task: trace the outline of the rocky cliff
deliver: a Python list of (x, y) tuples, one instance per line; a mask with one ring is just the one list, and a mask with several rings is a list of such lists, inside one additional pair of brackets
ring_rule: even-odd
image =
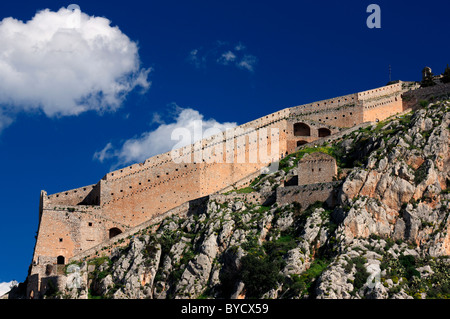
[[(278, 172), (255, 179), (251, 186), (234, 192), (250, 195), (258, 192), (269, 198), (262, 206), (230, 196), (226, 201), (207, 200), (195, 211), (185, 217), (173, 216), (164, 220), (156, 231), (139, 231), (127, 245), (115, 249), (111, 255), (85, 261), (67, 266), (64, 289), (48, 290), (48, 298), (338, 298), (450, 298), (450, 237), (449, 233), (450, 169), (449, 141), (450, 127), (450, 100), (423, 103), (419, 110), (375, 124), (351, 133), (341, 139), (316, 147), (307, 146), (282, 160)], [(296, 176), (296, 164), (303, 155), (318, 150), (332, 154), (338, 162), (340, 183), (336, 184), (336, 205), (331, 207), (321, 201), (307, 207), (295, 202), (279, 206), (272, 198), (277, 187), (285, 187), (284, 182)]]

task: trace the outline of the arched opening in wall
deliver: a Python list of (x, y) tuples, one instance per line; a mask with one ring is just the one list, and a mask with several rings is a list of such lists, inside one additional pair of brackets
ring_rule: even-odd
[(294, 126), (294, 136), (310, 136), (310, 128), (307, 124), (303, 123), (295, 123)]
[(309, 143), (308, 142), (304, 140), (301, 140), (297, 141), (297, 147), (301, 146), (302, 145)]
[(325, 137), (331, 135), (331, 131), (329, 129), (325, 128), (320, 128), (318, 131), (318, 136), (321, 137)]
[(118, 228), (114, 228), (116, 227), (109, 229), (109, 237), (110, 239), (122, 233), (122, 231)]
[(64, 265), (65, 263), (65, 257), (60, 255), (60, 256), (57, 257), (57, 264), (60, 265)]

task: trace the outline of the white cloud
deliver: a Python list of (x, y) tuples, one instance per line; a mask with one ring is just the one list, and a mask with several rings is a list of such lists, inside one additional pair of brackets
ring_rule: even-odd
[[(192, 139), (188, 141), (185, 145), (191, 144), (202, 138), (205, 138), (218, 131), (224, 131), (229, 128), (235, 127), (237, 123), (226, 122), (221, 124), (214, 119), (205, 120), (203, 115), (191, 108), (182, 108), (176, 105), (176, 116), (171, 123), (165, 124), (161, 124), (154, 130), (142, 133), (140, 136), (126, 140), (119, 149), (114, 149), (110, 142), (101, 151), (94, 153), (94, 158), (102, 162), (107, 159), (116, 159), (117, 163), (113, 168), (121, 165), (139, 162), (143, 162), (146, 159), (155, 155), (171, 151), (175, 145), (181, 148), (180, 140), (172, 140), (172, 133), (177, 129), (187, 129), (191, 134)], [(202, 131), (198, 134), (199, 123)]]
[(108, 152), (112, 151), (113, 147), (111, 143), (108, 143), (101, 151), (95, 152), (94, 157), (94, 159), (96, 159), (101, 162), (102, 162), (111, 155)]
[(246, 47), (241, 43), (239, 43), (235, 46), (235, 50), (238, 51), (245, 50)]
[(217, 62), (221, 64), (226, 65), (231, 62), (232, 62), (236, 59), (236, 55), (231, 51), (226, 51), (228, 52), (223, 53), (219, 59), (217, 59)]
[(237, 64), (238, 67), (242, 69), (245, 69), (251, 72), (255, 71), (254, 70), (254, 67), (257, 62), (257, 58), (255, 56), (251, 55), (245, 55)]
[(206, 62), (206, 58), (205, 56), (201, 56), (199, 52), (200, 49), (193, 49), (189, 54), (188, 59), (191, 63), (195, 65), (196, 68), (200, 68), (200, 67), (204, 66), (205, 62)]
[(120, 107), (127, 94), (137, 87), (147, 90), (151, 83), (147, 80), (150, 69), (141, 68), (137, 44), (131, 40), (116, 27), (111, 26), (111, 22), (106, 18), (90, 16), (77, 10), (72, 11), (62, 7), (57, 13), (47, 9), (40, 11), (29, 21), (23, 22), (11, 17), (3, 19), (0, 24), (0, 130), (11, 122), (15, 115), (20, 112), (41, 111), (49, 117), (77, 115), (90, 110), (99, 112), (115, 110)]
[(0, 285), (0, 297), (6, 293), (8, 293), (11, 289), (13, 287), (19, 284), (17, 283), (19, 282), (12, 280), (14, 281), (6, 282), (1, 282)]
[(207, 49), (201, 47), (197, 49), (191, 50), (188, 56), (188, 61), (197, 68), (205, 68), (209, 60), (225, 66), (234, 66), (240, 69), (250, 71), (248, 72), (253, 72), (256, 64), (258, 60), (256, 56), (247, 53), (247, 49), (245, 45), (239, 43), (233, 46), (226, 42), (220, 41), (216, 41), (215, 44)]

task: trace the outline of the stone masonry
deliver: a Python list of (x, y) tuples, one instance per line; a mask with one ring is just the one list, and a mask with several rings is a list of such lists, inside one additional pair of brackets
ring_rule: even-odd
[(310, 154), (306, 154), (303, 158), (299, 160), (298, 167), (298, 185), (305, 185), (319, 183), (323, 183), (332, 182), (337, 175), (337, 169), (336, 160), (331, 156), (324, 153), (318, 152)]

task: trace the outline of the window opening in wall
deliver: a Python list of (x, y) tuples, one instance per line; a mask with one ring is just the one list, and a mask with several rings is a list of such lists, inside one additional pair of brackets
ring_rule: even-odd
[(63, 242), (63, 238), (59, 238), (59, 242)]
[(91, 222), (89, 222), (88, 225), (90, 227), (92, 227), (93, 223)]
[(65, 257), (61, 255), (57, 257), (57, 264), (60, 265), (64, 265), (65, 263)]

